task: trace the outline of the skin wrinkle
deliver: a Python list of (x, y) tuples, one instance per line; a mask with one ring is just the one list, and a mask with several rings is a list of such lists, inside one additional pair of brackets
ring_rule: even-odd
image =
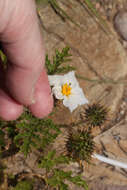
[[(35, 14), (26, 14), (28, 15), (23, 14), (21, 10), (20, 11), (21, 18), (18, 19), (18, 18), (16, 14), (13, 15), (14, 19), (16, 16), (17, 18), (15, 19), (21, 22), (17, 25), (15, 26), (18, 26), (18, 28), (16, 27), (12, 27), (11, 24), (8, 25), (8, 27), (4, 33), (6, 33), (2, 36), (2, 40), (4, 43), (4, 49), (8, 56), (8, 58), (12, 60), (13, 57), (13, 62), (17, 63), (23, 62), (22, 59), (25, 50), (26, 52), (27, 50), (27, 58), (25, 55), (24, 65), (26, 61), (28, 67), (28, 63), (29, 63), (31, 68), (31, 62), (30, 62), (28, 62), (31, 54), (31, 52), (30, 48), (27, 48), (27, 44), (32, 47), (33, 51), (32, 60), (33, 64), (35, 61), (39, 63), (41, 62), (36, 60), (38, 59), (38, 60), (43, 58), (44, 59), (42, 55), (42, 52), (38, 52), (42, 49), (45, 49), (42, 47), (42, 43), (40, 43), (41, 47), (41, 49), (35, 42), (33, 45), (33, 41), (35, 41), (30, 39), (34, 39), (38, 38), (38, 41), (42, 41), (40, 30), (38, 30), (37, 22), (35, 22), (37, 18), (37, 16), (31, 16)], [(16, 52), (17, 56), (14, 57), (13, 55), (17, 47), (18, 47), (19, 51), (19, 53), (17, 49)], [(14, 24), (12, 24), (12, 25), (16, 25), (14, 21), (9, 22)], [(38, 55), (37, 54), (42, 56), (39, 59), (36, 55)], [(8, 36), (10, 37), (11, 34), (11, 42), (10, 39), (8, 41)], [(34, 21), (34, 24), (35, 26), (33, 30), (33, 22), (31, 21)], [(30, 34), (31, 38), (28, 38), (28, 34)], [(26, 45), (25, 47), (24, 44), (25, 43), (21, 43), (25, 41)], [(22, 6), (22, 4), (24, 5), (26, 3), (20, 3)], [(18, 41), (16, 38), (17, 35)], [(22, 9), (21, 6), (20, 9)], [(16, 0), (19, 1), (21, 0)], [(11, 46), (10, 48), (8, 47)], [(26, 0), (28, 1), (30, 0)], [(28, 12), (27, 10), (26, 12)], [(27, 20), (27, 22), (25, 21)], [(28, 24), (29, 22), (29, 26)], [(36, 28), (36, 32), (35, 30)], [(36, 37), (35, 35), (36, 33)], [(22, 49), (22, 53), (21, 51)], [(31, 13), (31, 10), (30, 11)], [(26, 18), (27, 16), (27, 19)], [(16, 48), (15, 47), (16, 45)], [(34, 56), (35, 55), (35, 58)], [(23, 66), (23, 63), (22, 64)]]
[[(15, 31), (16, 32), (14, 36), (14, 40), (15, 42), (16, 33), (21, 31), (23, 25), (26, 23), (25, 27), (26, 26), (27, 28), (28, 22), (28, 16), (30, 21), (31, 19), (36, 20), (36, 14), (33, 13), (36, 11), (34, 2), (33, 0), (29, 0), (25, 1), (17, 0), (11, 1), (11, 7), (10, 4), (10, 0), (1, 0), (3, 3), (3, 8), (2, 13), (3, 16), (1, 25), (4, 25), (2, 24), (6, 23), (6, 30), (5, 28), (3, 32), (4, 32), (3, 37), (4, 39), (4, 34), (7, 33), (11, 33)], [(5, 39), (5, 42), (8, 41), (6, 37)], [(31, 4), (31, 6), (27, 6), (29, 5), (30, 2)], [(32, 8), (35, 11), (31, 11)], [(17, 37), (19, 41), (19, 36), (17, 36)], [(34, 24), (30, 22), (29, 24)], [(1, 4), (0, 2), (0, 6), (1, 8)], [(18, 20), (18, 24), (17, 26), (17, 22)]]
[[(12, 67), (11, 66), (9, 71), (8, 69), (8, 72), (6, 76), (6, 85), (7, 87), (11, 86), (11, 88), (9, 90), (10, 94), (13, 94), (14, 91), (18, 90), (17, 85), (20, 84), (25, 84), (26, 88), (27, 95), (25, 99), (29, 102), (28, 99), (30, 99), (30, 101), (33, 101), (34, 95), (33, 96), (32, 92), (34, 93), (33, 89), (38, 79), (38, 72), (34, 73), (27, 69), (28, 70), (22, 69), (19, 68), (15, 69)], [(20, 88), (20, 94), (14, 93), (16, 94), (12, 96), (17, 100), (18, 100), (18, 97), (22, 95), (23, 97), (24, 93), (24, 85), (21, 85)], [(28, 79), (24, 78), (21, 76), (27, 76)], [(16, 78), (18, 80), (12, 80)], [(31, 86), (28, 85), (31, 83)], [(26, 105), (28, 104), (24, 102)], [(42, 70), (43, 69), (39, 70), (42, 71)], [(40, 75), (40, 72), (39, 73)]]
[[(7, 5), (7, 1), (5, 0), (1, 0), (0, 5), (0, 13), (3, 13), (1, 15), (1, 19), (0, 32), (0, 38), (1, 40), (1, 36), (8, 24), (9, 20), (7, 16), (6, 17), (6, 13), (7, 9), (6, 10)], [(8, 15), (9, 13), (9, 8), (8, 10)]]

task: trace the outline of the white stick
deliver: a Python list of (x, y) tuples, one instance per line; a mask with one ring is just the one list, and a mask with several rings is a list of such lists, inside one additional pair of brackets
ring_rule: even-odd
[(127, 169), (127, 163), (125, 163), (115, 160), (102, 156), (98, 154), (95, 153), (91, 156), (99, 160), (104, 162), (118, 167)]

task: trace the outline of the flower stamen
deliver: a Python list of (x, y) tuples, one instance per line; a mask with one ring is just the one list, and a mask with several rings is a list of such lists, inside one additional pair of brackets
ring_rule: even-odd
[(63, 86), (62, 84), (62, 94), (68, 96), (71, 94), (71, 89), (73, 89), (69, 86), (71, 85), (68, 85), (66, 82)]

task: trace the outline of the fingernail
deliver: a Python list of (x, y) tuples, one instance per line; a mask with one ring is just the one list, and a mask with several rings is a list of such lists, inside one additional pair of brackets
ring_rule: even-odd
[(34, 87), (32, 90), (31, 100), (31, 104), (35, 104), (36, 100), (35, 102), (34, 91)]
[(32, 104), (34, 104), (36, 102), (35, 99), (32, 99)]

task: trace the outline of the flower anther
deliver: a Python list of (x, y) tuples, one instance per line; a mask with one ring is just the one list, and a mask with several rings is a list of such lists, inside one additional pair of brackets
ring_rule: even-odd
[(68, 96), (71, 94), (71, 89), (73, 89), (69, 86), (71, 85), (68, 85), (66, 82), (63, 86), (62, 84), (62, 94)]

